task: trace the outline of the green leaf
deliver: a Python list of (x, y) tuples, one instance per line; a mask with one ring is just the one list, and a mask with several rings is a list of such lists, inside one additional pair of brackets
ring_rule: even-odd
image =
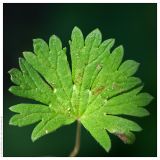
[(135, 74), (138, 69), (138, 68), (140, 64), (135, 61), (131, 60), (127, 60), (123, 63), (122, 64), (119, 69), (119, 71), (126, 75), (127, 76), (131, 76)]
[[(12, 106), (9, 109), (16, 114), (11, 117), (9, 124), (21, 127), (35, 123), (37, 123), (32, 133), (31, 140), (35, 141), (41, 137), (54, 131), (64, 125), (68, 125), (77, 120), (80, 121), (98, 143), (108, 152), (111, 147), (111, 142), (109, 134), (113, 134), (125, 143), (130, 144), (135, 141), (135, 132), (141, 131), (142, 129), (137, 123), (130, 120), (129, 116), (141, 117), (149, 115), (149, 113), (145, 107), (147, 105), (151, 102), (153, 98), (149, 93), (141, 92), (143, 87), (142, 82), (138, 77), (134, 76), (139, 66), (138, 62), (131, 60), (122, 61), (124, 53), (123, 45), (121, 45), (111, 51), (115, 41), (113, 38), (103, 41), (102, 40), (102, 35), (99, 29), (95, 29), (84, 38), (82, 31), (78, 27), (74, 27), (72, 32), (70, 42), (71, 68), (70, 68), (66, 53), (66, 48), (63, 48), (61, 41), (56, 35), (52, 35), (49, 40), (49, 45), (43, 40), (39, 38), (33, 40), (33, 52), (29, 51), (22, 52), (24, 57), (19, 59), (19, 63), (20, 69), (13, 68), (8, 72), (11, 76), (11, 81), (15, 84), (9, 88), (10, 92), (18, 96), (30, 99), (35, 100), (37, 104), (29, 104), (23, 103)], [(128, 118), (125, 118), (126, 114)]]
[(88, 118), (84, 120), (82, 119), (81, 121), (84, 126), (97, 141), (107, 152), (110, 150), (111, 146), (111, 142), (108, 134), (102, 124), (98, 121), (93, 121), (93, 119), (89, 117), (86, 117)]
[(102, 109), (102, 110), (108, 114), (118, 115), (121, 114), (135, 116), (140, 117), (144, 116), (149, 115), (149, 112), (145, 109), (140, 106), (145, 106), (149, 104), (153, 98), (150, 94), (146, 93), (143, 93), (137, 94), (137, 90), (139, 90), (143, 88), (141, 87), (138, 88), (133, 90), (126, 93), (124, 93), (118, 96), (114, 97), (108, 101), (107, 102)]
[(62, 115), (57, 115), (53, 117), (53, 115), (52, 115), (45, 117), (34, 129), (32, 133), (32, 137), (31, 135), (32, 141), (34, 141), (40, 138), (40, 137), (45, 135), (51, 132), (56, 130), (56, 129), (60, 127), (65, 123), (65, 119), (67, 119)]

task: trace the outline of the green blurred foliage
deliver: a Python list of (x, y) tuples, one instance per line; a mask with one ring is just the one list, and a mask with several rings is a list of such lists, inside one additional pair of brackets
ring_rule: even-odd
[[(143, 130), (142, 132), (136, 134), (136, 142), (132, 145), (125, 145), (116, 137), (110, 134), (112, 141), (112, 150), (107, 154), (83, 127), (82, 132), (81, 148), (78, 156), (151, 156), (157, 156), (157, 104), (156, 100), (157, 96), (157, 46), (157, 24), (156, 20), (157, 4), (4, 4), (4, 54), (4, 135), (4, 156), (14, 157), (15, 156), (68, 156), (74, 144), (75, 134), (75, 124), (63, 127), (55, 132), (44, 137), (32, 144), (30, 137), (34, 125), (20, 128), (7, 125), (12, 113), (7, 109), (12, 105), (23, 102), (32, 102), (29, 100), (24, 99), (11, 95), (8, 91), (8, 89), (11, 84), (7, 71), (14, 67), (18, 67), (18, 57), (22, 56), (22, 51), (28, 50), (32, 50), (32, 39), (37, 38), (43, 38), (48, 42), (49, 37), (54, 33), (60, 37), (65, 47), (68, 47), (68, 40), (70, 39), (71, 31), (75, 25), (81, 28), (85, 36), (92, 30), (98, 27), (101, 30), (104, 40), (108, 38), (116, 38), (116, 45), (123, 44), (125, 51), (125, 55), (124, 59), (133, 59), (141, 63), (140, 69), (136, 75), (142, 79), (145, 85), (144, 90), (152, 94), (155, 98), (151, 104), (147, 107), (151, 114), (150, 116), (143, 118), (132, 118), (142, 126)], [(66, 52), (69, 53), (69, 49)], [(68, 57), (70, 59), (69, 54)]]

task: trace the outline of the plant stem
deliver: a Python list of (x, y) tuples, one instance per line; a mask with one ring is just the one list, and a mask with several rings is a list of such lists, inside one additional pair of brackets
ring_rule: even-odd
[(77, 125), (76, 134), (75, 145), (72, 151), (69, 156), (71, 157), (75, 157), (78, 153), (80, 148), (80, 142), (81, 128), (81, 124), (79, 120), (77, 120)]

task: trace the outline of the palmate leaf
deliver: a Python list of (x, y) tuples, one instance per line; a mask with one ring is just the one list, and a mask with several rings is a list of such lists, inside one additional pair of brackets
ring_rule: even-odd
[(72, 70), (69, 66), (66, 54), (66, 49), (62, 47), (60, 39), (54, 35), (49, 38), (49, 45), (41, 39), (33, 39), (34, 52), (24, 52), (23, 54), (24, 58), (20, 58), (19, 61), (20, 70), (15, 68), (10, 70), (11, 79), (15, 86), (10, 86), (9, 91), (15, 95), (35, 100), (40, 103), (34, 104), (27, 104), (23, 103), (12, 106), (10, 110), (16, 113), (10, 120), (10, 125), (15, 125), (20, 127), (32, 124), (38, 122), (32, 133), (32, 140), (34, 141), (43, 136), (58, 129), (61, 126), (70, 124), (77, 120), (81, 122), (83, 125), (103, 148), (108, 152), (111, 147), (111, 142), (108, 133), (112, 133), (121, 139), (125, 143), (129, 144), (134, 142), (135, 138), (134, 132), (141, 131), (141, 127), (136, 123), (130, 120), (121, 117), (121, 115), (125, 115), (141, 117), (149, 115), (149, 112), (143, 107), (150, 103), (153, 98), (149, 93), (140, 93), (143, 87), (141, 80), (138, 78), (133, 76), (138, 69), (139, 65), (136, 61), (131, 60), (127, 60), (122, 63), (124, 51), (122, 46), (119, 46), (111, 51), (114, 44), (115, 39), (109, 39), (102, 42), (102, 37), (101, 33), (97, 28), (93, 31), (84, 39), (82, 32), (78, 27), (75, 27), (72, 32), (70, 44), (70, 51), (72, 63)]

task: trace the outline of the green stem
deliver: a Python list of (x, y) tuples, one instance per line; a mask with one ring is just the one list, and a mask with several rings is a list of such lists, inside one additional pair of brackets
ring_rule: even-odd
[(69, 156), (72, 157), (78, 156), (76, 155), (78, 154), (80, 147), (80, 142), (81, 128), (81, 124), (79, 120), (77, 120), (77, 125), (76, 134), (75, 145), (72, 151)]

